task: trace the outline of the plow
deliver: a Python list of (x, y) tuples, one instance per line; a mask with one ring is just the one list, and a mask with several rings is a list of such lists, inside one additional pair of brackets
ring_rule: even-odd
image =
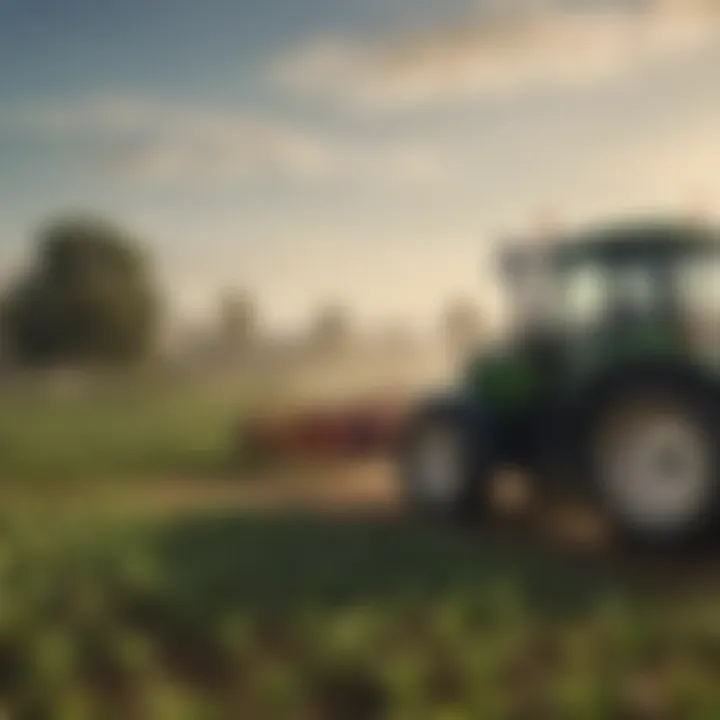
[(319, 404), (267, 414), (255, 414), (245, 421), (241, 430), (244, 445), (249, 456), (255, 461), (290, 460), (336, 460), (393, 455), (399, 449), (411, 412), (411, 404), (406, 401), (383, 401), (372, 398), (351, 401), (340, 404)]

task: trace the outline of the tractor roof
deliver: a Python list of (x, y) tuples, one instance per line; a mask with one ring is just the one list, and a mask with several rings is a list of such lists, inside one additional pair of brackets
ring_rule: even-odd
[(695, 220), (677, 219), (623, 221), (601, 226), (562, 238), (549, 252), (562, 265), (592, 260), (610, 264), (659, 259), (677, 259), (692, 255), (702, 255), (720, 252), (720, 232), (709, 224)]

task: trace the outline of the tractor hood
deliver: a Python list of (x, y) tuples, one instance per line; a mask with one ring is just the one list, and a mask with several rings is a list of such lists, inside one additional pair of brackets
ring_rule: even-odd
[(468, 390), (483, 403), (501, 412), (525, 407), (534, 401), (542, 391), (544, 384), (542, 374), (528, 351), (514, 344), (508, 344), (477, 355), (471, 359), (466, 368), (465, 381)]

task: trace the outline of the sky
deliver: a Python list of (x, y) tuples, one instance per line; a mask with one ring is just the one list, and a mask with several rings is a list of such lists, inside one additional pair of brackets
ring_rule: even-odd
[(305, 322), (320, 303), (337, 301), (353, 307), (361, 322), (427, 320), (449, 296), (476, 298), (491, 309), (497, 301), (491, 264), (494, 251), (506, 238), (531, 231), (544, 217), (568, 226), (616, 215), (680, 212), (699, 206), (711, 214), (720, 193), (720, 7), (714, 0), (399, 0), (104, 0), (0, 0), (0, 256), (6, 278), (31, 257), (33, 236), (48, 218), (83, 211), (122, 223), (148, 245), (177, 317), (202, 317), (213, 310), (222, 289), (243, 288), (255, 294), (270, 326), (289, 327)]

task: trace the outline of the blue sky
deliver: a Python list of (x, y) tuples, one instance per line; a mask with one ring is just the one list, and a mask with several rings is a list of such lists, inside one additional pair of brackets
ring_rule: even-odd
[(273, 324), (301, 322), (324, 299), (347, 301), (365, 318), (425, 318), (448, 294), (469, 294), (493, 302), (480, 263), (496, 238), (530, 228), (539, 212), (551, 211), (571, 223), (610, 213), (676, 209), (696, 201), (714, 204), (720, 160), (720, 52), (715, 5), (697, 0), (645, 0), (641, 2), (503, 2), (404, 0), (270, 0), (264, 3), (224, 0), (106, 0), (0, 0), (0, 252), (9, 273), (27, 254), (35, 227), (55, 214), (83, 209), (119, 220), (149, 243), (179, 315), (201, 314), (212, 308), (220, 288), (238, 286), (255, 290)]

